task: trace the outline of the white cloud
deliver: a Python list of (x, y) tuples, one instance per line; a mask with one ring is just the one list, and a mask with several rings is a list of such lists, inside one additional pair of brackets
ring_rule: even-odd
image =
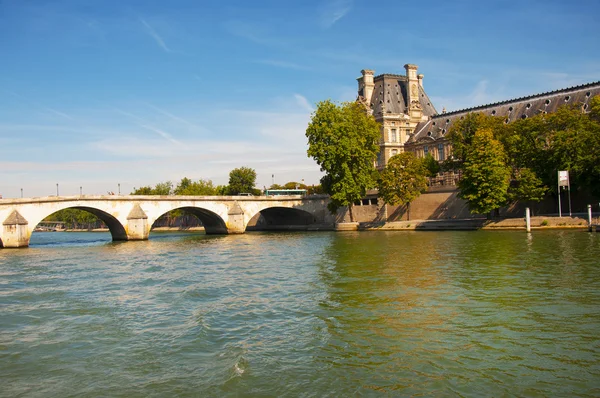
[(303, 96), (299, 94), (294, 94), (294, 96), (296, 99), (298, 103), (302, 108), (310, 113), (314, 112), (314, 109), (307, 99)]
[(319, 19), (320, 25), (324, 28), (329, 28), (342, 18), (351, 10), (352, 6), (352, 0), (329, 0), (324, 3), (320, 9), (319, 15)]

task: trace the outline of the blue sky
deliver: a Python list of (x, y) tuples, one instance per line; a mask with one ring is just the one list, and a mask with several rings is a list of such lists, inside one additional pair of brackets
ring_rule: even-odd
[(229, 170), (243, 165), (257, 169), (257, 186), (266, 186), (291, 180), (319, 183), (319, 168), (306, 154), (305, 129), (316, 102), (329, 98), (339, 101), (356, 99), (356, 79), (365, 68), (381, 73), (404, 74), (403, 64), (414, 63), (424, 75), (425, 88), (439, 112), (445, 106), (448, 111), (600, 80), (600, 3), (596, 0), (568, 1), (386, 1), (372, 2), (353, 0), (296, 1), (108, 0), (0, 0), (0, 193), (5, 197), (34, 196), (53, 195), (59, 183), (60, 194), (100, 194), (110, 191), (129, 193), (132, 188), (184, 177), (210, 179), (216, 184), (227, 184)]

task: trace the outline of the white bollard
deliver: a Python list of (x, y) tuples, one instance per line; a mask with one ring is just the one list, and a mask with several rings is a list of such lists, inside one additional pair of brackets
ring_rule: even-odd
[(526, 231), (529, 232), (531, 231), (531, 225), (530, 214), (530, 210), (528, 207), (525, 209), (526, 223)]
[(590, 204), (587, 205), (588, 213), (588, 229), (591, 233), (592, 231), (592, 209)]

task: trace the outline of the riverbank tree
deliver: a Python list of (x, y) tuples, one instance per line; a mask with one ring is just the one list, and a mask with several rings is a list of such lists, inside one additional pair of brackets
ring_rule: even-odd
[(501, 143), (495, 139), (491, 129), (480, 128), (473, 135), (469, 144), (463, 152), (463, 173), (462, 178), (459, 182), (459, 197), (466, 200), (471, 211), (482, 214), (489, 213), (503, 206), (507, 203), (510, 178), (510, 171), (506, 164), (506, 155)]
[[(517, 200), (540, 201), (548, 191), (557, 194), (557, 171), (562, 170), (569, 170), (571, 190), (587, 192), (600, 197), (600, 95), (590, 99), (587, 109), (579, 105), (563, 105), (554, 112), (547, 114), (541, 112), (535, 115), (509, 123), (502, 117), (485, 115), (481, 113), (472, 113), (457, 121), (450, 129), (447, 136), (453, 147), (453, 157), (443, 164), (443, 169), (459, 171), (464, 175), (467, 168), (465, 162), (468, 156), (478, 151), (473, 140), (477, 131), (486, 130), (491, 133), (492, 139), (500, 143), (504, 153), (504, 163), (510, 174), (508, 185), (502, 184), (506, 191), (503, 195), (508, 203)], [(486, 190), (487, 186), (477, 185), (469, 186), (466, 180), (460, 184), (461, 191), (469, 191), (464, 194), (471, 197), (479, 190)], [(500, 174), (496, 177), (503, 181), (505, 169), (498, 167)]]
[(380, 174), (378, 183), (379, 195), (387, 204), (394, 205), (406, 205), (409, 220), (410, 218), (410, 203), (422, 193), (427, 190), (427, 177), (431, 171), (427, 169), (427, 160), (418, 158), (413, 152), (404, 152), (390, 158), (387, 165)]
[(230, 171), (229, 176), (229, 183), (227, 189), (227, 195), (237, 195), (241, 193), (249, 193), (255, 195), (260, 195), (261, 191), (255, 188), (257, 175), (255, 170), (251, 168), (247, 167), (240, 167), (234, 169)]
[(365, 195), (368, 188), (374, 187), (373, 173), (375, 160), (379, 151), (378, 144), (380, 132), (380, 126), (368, 112), (363, 105), (357, 102), (346, 102), (339, 104), (327, 100), (318, 103), (306, 131), (309, 148), (307, 152), (317, 163), (325, 174), (321, 179), (321, 184), (325, 193), (330, 194), (329, 210), (333, 213), (343, 206), (348, 206), (351, 221), (355, 221), (352, 210), (353, 203)]

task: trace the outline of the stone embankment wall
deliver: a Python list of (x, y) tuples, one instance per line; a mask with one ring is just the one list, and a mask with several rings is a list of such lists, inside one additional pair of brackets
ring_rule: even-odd
[[(420, 220), (440, 220), (478, 218), (486, 218), (486, 215), (478, 214), (471, 214), (466, 202), (458, 197), (458, 189), (437, 188), (429, 191), (421, 195), (411, 203), (409, 209), (405, 206), (392, 206), (381, 203), (365, 205), (354, 205), (353, 210), (355, 221), (360, 222), (372, 222)], [(500, 209), (500, 217), (513, 218), (520, 218), (524, 217), (526, 207), (530, 208), (532, 216), (543, 215), (556, 215), (558, 211), (558, 201), (556, 197), (549, 195), (541, 202), (522, 202)], [(592, 204), (596, 210), (599, 204), (597, 199), (587, 195), (572, 193), (571, 202), (572, 213), (587, 213), (587, 204)], [(350, 217), (346, 208), (337, 213), (337, 222), (350, 222)], [(569, 211), (567, 194), (563, 192), (562, 201), (562, 208), (563, 216), (568, 216)]]

